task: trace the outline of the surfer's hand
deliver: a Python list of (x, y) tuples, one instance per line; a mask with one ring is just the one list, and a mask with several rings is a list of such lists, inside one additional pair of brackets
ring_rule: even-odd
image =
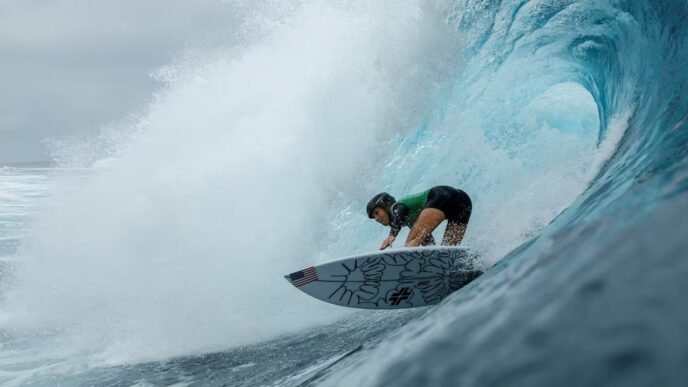
[(395, 239), (395, 237), (390, 235), (390, 236), (385, 239), (382, 244), (380, 248), (380, 250), (383, 250), (391, 246)]

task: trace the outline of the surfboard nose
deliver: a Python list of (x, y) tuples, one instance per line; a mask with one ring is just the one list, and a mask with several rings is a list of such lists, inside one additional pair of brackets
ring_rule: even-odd
[(305, 269), (284, 276), (292, 285), (296, 287), (300, 287), (319, 280), (319, 278), (315, 268), (311, 266)]
[(292, 273), (284, 275), (285, 280), (286, 280), (293, 286), (297, 288), (298, 288), (297, 284), (294, 283), (294, 273)]

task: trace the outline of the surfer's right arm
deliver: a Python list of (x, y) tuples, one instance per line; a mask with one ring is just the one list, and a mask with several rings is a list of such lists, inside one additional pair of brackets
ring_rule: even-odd
[(379, 250), (383, 250), (391, 246), (401, 229), (404, 225), (408, 217), (408, 207), (402, 203), (397, 203), (392, 207), (391, 212), (392, 218), (390, 223), (391, 229), (390, 234), (383, 242)]
[(383, 250), (391, 246), (394, 241), (396, 237), (392, 235), (390, 235), (384, 240), (380, 248), (380, 250)]

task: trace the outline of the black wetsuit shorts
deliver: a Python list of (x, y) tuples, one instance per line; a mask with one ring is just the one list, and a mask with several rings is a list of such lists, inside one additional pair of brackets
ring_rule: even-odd
[(424, 208), (433, 208), (438, 209), (444, 213), (448, 223), (459, 224), (468, 224), (472, 210), (472, 203), (470, 197), (464, 191), (448, 186), (437, 186), (430, 189), (428, 193), (427, 201)]

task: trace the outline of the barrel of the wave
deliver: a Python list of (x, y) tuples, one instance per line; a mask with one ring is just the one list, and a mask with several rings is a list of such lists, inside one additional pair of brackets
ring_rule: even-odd
[(482, 274), (477, 261), (477, 256), (465, 247), (444, 247), (431, 247), (407, 248), (357, 255), (300, 270), (285, 276), (290, 283), (303, 292), (320, 300), (341, 306), (366, 309), (394, 309), (420, 307), (437, 304), (448, 295), (464, 287)]

